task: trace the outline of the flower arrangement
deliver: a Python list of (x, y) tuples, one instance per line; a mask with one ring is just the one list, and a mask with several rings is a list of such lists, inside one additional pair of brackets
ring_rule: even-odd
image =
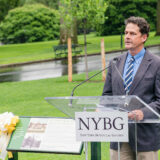
[(19, 117), (14, 115), (14, 114), (10, 112), (6, 112), (1, 114), (0, 115), (0, 159), (5, 160), (5, 158), (7, 154), (7, 153), (6, 149), (10, 139), (12, 133), (15, 129), (16, 125), (19, 121)]

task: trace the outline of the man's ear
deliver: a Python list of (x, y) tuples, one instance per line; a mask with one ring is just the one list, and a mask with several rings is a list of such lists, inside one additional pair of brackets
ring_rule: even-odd
[(142, 40), (144, 44), (145, 42), (146, 41), (148, 37), (147, 34), (143, 34), (142, 36)]

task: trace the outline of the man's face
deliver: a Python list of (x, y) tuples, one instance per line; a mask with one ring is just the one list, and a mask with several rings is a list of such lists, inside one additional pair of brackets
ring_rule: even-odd
[(147, 37), (147, 36), (145, 33), (143, 36), (139, 30), (139, 28), (136, 24), (130, 23), (128, 24), (127, 25), (125, 29), (125, 45), (126, 49), (130, 50), (131, 52), (133, 51), (134, 53), (138, 53), (144, 46), (144, 42), (146, 41)]

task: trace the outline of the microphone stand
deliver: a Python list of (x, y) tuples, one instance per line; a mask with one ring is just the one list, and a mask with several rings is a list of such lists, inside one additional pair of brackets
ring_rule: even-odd
[[(80, 86), (84, 83), (88, 81), (102, 72), (108, 68), (110, 67), (108, 65), (107, 67), (102, 70), (101, 70), (92, 76), (85, 80), (80, 83), (74, 87), (71, 93), (71, 97), (73, 97), (74, 96), (74, 92), (76, 88)], [(69, 105), (70, 106), (72, 106), (72, 100), (71, 98)]]
[[(76, 88), (80, 86), (84, 83), (88, 81), (102, 72), (110, 67), (112, 65), (110, 65), (106, 67), (95, 74), (87, 79), (83, 81), (74, 87), (71, 93), (71, 97), (75, 96), (74, 95), (74, 92)], [(71, 98), (69, 105), (70, 106), (72, 106), (72, 100)], [(113, 61), (117, 61), (118, 59), (116, 56), (113, 60)]]
[(100, 71), (95, 74), (87, 79), (83, 81), (74, 87), (71, 93), (71, 96), (74, 96), (74, 93), (75, 89), (84, 83), (88, 81), (94, 77), (102, 72), (108, 68), (110, 66), (107, 66), (107, 67)]

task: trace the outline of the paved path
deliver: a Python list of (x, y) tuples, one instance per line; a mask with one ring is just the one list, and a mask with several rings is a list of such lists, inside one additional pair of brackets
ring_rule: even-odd
[[(35, 80), (49, 78), (59, 77), (63, 75), (67, 75), (68, 71), (68, 68), (66, 60), (56, 60), (58, 61), (53, 61), (35, 64), (30, 64), (22, 66), (8, 68), (6, 69), (1, 69), (0, 78), (0, 82), (11, 81), (22, 81)], [(92, 71), (97, 70), (101, 70), (101, 56), (99, 55), (95, 55), (93, 56), (88, 56), (88, 68), (89, 72)], [(73, 65), (73, 73), (77, 73), (77, 74), (85, 72), (84, 56), (76, 59)], [(109, 61), (110, 60), (112, 59), (117, 56), (124, 53), (122, 52), (118, 52), (114, 53), (106, 54), (106, 58), (107, 66)], [(155, 47), (149, 48), (154, 54), (160, 55), (160, 46)]]

